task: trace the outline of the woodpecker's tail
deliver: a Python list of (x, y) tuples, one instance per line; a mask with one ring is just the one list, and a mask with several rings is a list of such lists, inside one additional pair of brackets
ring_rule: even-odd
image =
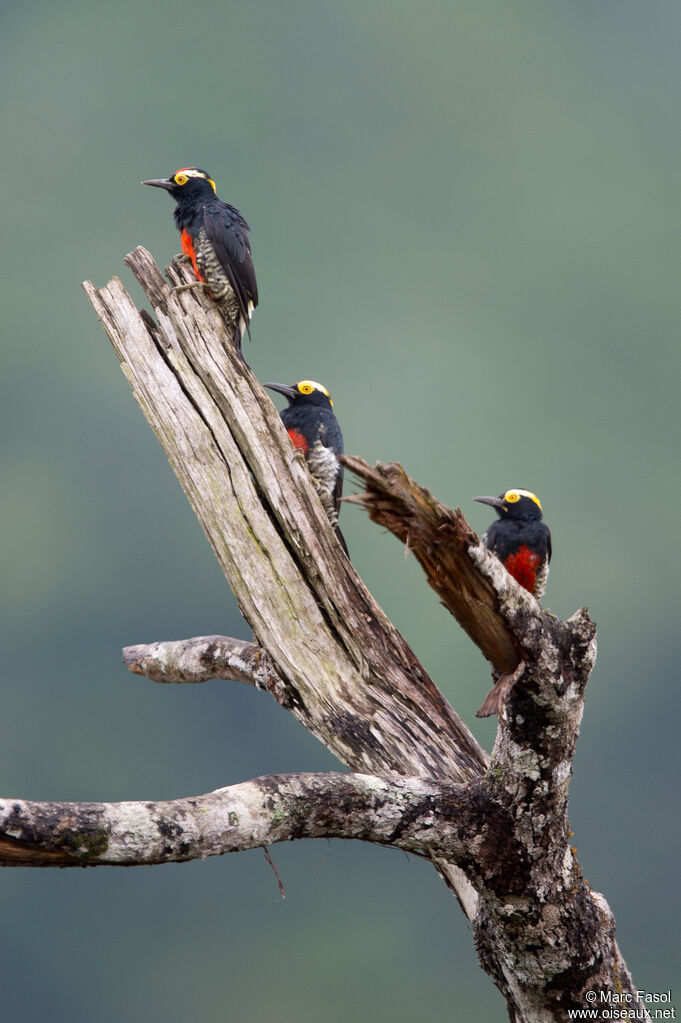
[(347, 545), (343, 535), (336, 523), (333, 527), (337, 537), (347, 557), (349, 558), (349, 553)]

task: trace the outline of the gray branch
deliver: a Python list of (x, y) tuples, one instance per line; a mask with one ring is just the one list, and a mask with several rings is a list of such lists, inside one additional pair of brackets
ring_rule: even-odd
[[(333, 838), (362, 840), (396, 847), (425, 856), (459, 855), (466, 844), (471, 812), (464, 785), (443, 786), (422, 778), (385, 780), (371, 775), (331, 773), (305, 773), (265, 776), (194, 797), (169, 801), (105, 803), (49, 803), (10, 799), (0, 799), (0, 866), (131, 866), (183, 861), (262, 847), (279, 842), (305, 838)], [(452, 818), (451, 806), (459, 805), (462, 809)]]
[(175, 641), (157, 642), (126, 647), (123, 651), (123, 663), (131, 672), (145, 676), (158, 683), (201, 683), (213, 679), (242, 682), (270, 692), (277, 697), (280, 693), (283, 701), (285, 694), (285, 684), (265, 651), (254, 643), (217, 635), (210, 635)]

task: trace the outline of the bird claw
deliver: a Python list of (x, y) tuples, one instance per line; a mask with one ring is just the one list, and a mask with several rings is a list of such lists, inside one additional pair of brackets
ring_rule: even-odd
[(191, 263), (191, 257), (185, 253), (179, 253), (174, 256), (170, 262), (174, 265), (180, 265), (186, 263)]
[(209, 290), (208, 286), (205, 282), (197, 281), (196, 282), (181, 284), (183, 285), (178, 285), (172, 288), (172, 293), (176, 293), (185, 291), (196, 288), (199, 288), (206, 292)]

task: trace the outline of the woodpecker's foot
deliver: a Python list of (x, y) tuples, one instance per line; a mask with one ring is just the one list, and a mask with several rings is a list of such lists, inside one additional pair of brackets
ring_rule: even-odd
[(297, 460), (304, 464), (306, 463), (305, 454), (301, 449), (295, 449), (294, 453), (292, 457), (292, 462)]
[(210, 293), (208, 286), (205, 282), (199, 281), (175, 286), (172, 290), (173, 293), (181, 292), (197, 288), (204, 290), (206, 293)]
[(191, 263), (191, 257), (184, 253), (179, 253), (174, 256), (170, 262), (174, 265), (180, 265), (186, 263)]

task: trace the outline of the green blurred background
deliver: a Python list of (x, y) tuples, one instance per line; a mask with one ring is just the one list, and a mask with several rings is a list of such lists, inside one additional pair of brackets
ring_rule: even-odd
[[(333, 769), (338, 763), (267, 696), (230, 683), (164, 688), (123, 671), (122, 645), (215, 632), (249, 636), (205, 540), (129, 389), (79, 284), (119, 275), (140, 296), (121, 258), (141, 242), (163, 263), (180, 249), (167, 197), (138, 183), (191, 163), (206, 168), (250, 222), (261, 298), (247, 355), (259, 377), (287, 382), (310, 376), (330, 387), (349, 452), (403, 463), (411, 474), (484, 530), (491, 513), (470, 498), (520, 485), (538, 492), (555, 539), (546, 604), (563, 618), (585, 603), (600, 626), (598, 662), (590, 686), (572, 786), (571, 819), (584, 872), (616, 912), (620, 945), (640, 988), (678, 991), (679, 706), (678, 463), (681, 15), (677, 2), (503, 0), (193, 3), (3, 3), (0, 21), (3, 342), (0, 354), (1, 477), (2, 795), (39, 799), (112, 800), (184, 797), (270, 771)], [(288, 894), (283, 903), (261, 851), (201, 863), (130, 870), (0, 872), (0, 984), (3, 1019), (79, 1023), (156, 1020), (319, 1021), (506, 1020), (504, 1004), (474, 959), (470, 929), (433, 870), (400, 854), (339, 841), (272, 848)], [(491, 749), (496, 725), (473, 718), (490, 681), (486, 664), (427, 588), (416, 565), (355, 508), (344, 508), (342, 525), (359, 572), (483, 744)]]

